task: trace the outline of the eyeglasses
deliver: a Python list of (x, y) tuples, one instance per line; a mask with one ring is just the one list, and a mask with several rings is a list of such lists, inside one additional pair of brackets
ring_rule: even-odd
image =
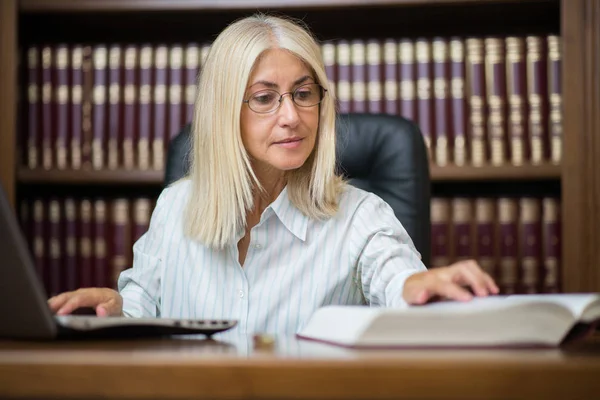
[(313, 83), (299, 86), (294, 91), (281, 94), (275, 90), (271, 89), (267, 89), (259, 91), (251, 95), (249, 99), (242, 101), (248, 104), (249, 108), (256, 113), (268, 113), (277, 110), (281, 105), (285, 95), (290, 94), (293, 102), (298, 106), (303, 107), (312, 107), (317, 105), (322, 101), (327, 90), (319, 84)]

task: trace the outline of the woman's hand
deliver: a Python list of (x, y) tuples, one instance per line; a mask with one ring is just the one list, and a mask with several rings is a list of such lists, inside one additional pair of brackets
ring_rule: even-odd
[(83, 288), (75, 291), (65, 292), (53, 297), (48, 300), (48, 304), (52, 312), (58, 315), (67, 315), (79, 308), (86, 307), (90, 307), (94, 309), (97, 316), (123, 316), (122, 309), (123, 301), (121, 296), (117, 291), (107, 288)]
[[(435, 268), (412, 275), (406, 280), (403, 291), (403, 298), (410, 304), (423, 304), (434, 298), (438, 297), (461, 301), (468, 301), (472, 299), (474, 293), (477, 296), (485, 296), (499, 293), (499, 289), (490, 275), (483, 271), (477, 263), (473, 260), (466, 260), (457, 262), (449, 266)], [(469, 287), (472, 293), (468, 291), (465, 287)]]

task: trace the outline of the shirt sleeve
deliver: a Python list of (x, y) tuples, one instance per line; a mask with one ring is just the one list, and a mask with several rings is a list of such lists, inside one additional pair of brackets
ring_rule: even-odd
[(391, 207), (376, 195), (370, 195), (361, 203), (356, 212), (354, 218), (356, 241), (361, 244), (361, 251), (358, 256), (357, 267), (357, 276), (360, 280), (366, 301), (372, 306), (399, 307), (406, 307), (407, 304), (402, 295), (405, 281), (410, 275), (427, 270), (420, 255), (408, 233), (396, 217)]
[(133, 263), (132, 267), (122, 272), (118, 280), (118, 289), (123, 299), (123, 312), (126, 317), (160, 317), (160, 293), (163, 252), (163, 238), (167, 227), (165, 215), (166, 211), (165, 197), (167, 189), (165, 189), (158, 198), (156, 206), (152, 214), (148, 230), (133, 244)]

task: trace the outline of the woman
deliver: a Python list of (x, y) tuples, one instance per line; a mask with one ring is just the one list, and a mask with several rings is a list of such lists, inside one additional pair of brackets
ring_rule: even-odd
[(499, 292), (493, 280), (472, 261), (427, 271), (411, 240), (389, 206), (377, 196), (345, 184), (335, 173), (335, 111), (318, 44), (304, 28), (285, 19), (256, 15), (233, 23), (216, 38), (200, 76), (193, 125), (193, 162), (189, 177), (170, 186), (160, 195), (147, 233), (134, 245), (134, 266), (120, 275), (118, 292), (105, 288), (91, 288), (65, 293), (48, 300), (52, 311), (65, 315), (80, 307), (94, 307), (98, 316), (123, 315), (134, 317), (225, 318), (238, 319), (237, 329), (245, 333), (258, 332), (295, 333), (316, 309), (327, 304), (367, 305), (394, 307), (424, 303), (436, 296), (468, 301), (472, 295), (464, 286), (469, 286), (475, 295), (483, 296)]

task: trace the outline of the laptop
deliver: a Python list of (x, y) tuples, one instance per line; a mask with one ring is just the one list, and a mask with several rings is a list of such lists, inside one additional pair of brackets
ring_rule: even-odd
[(0, 322), (0, 338), (45, 340), (99, 338), (132, 338), (200, 334), (210, 337), (214, 334), (231, 329), (237, 324), (236, 320), (219, 320), (117, 317), (99, 317), (88, 315), (75, 315), (59, 316), (53, 315), (47, 304), (47, 295), (43, 286), (39, 279), (26, 243), (15, 215), (9, 204), (5, 191), (0, 183)]

